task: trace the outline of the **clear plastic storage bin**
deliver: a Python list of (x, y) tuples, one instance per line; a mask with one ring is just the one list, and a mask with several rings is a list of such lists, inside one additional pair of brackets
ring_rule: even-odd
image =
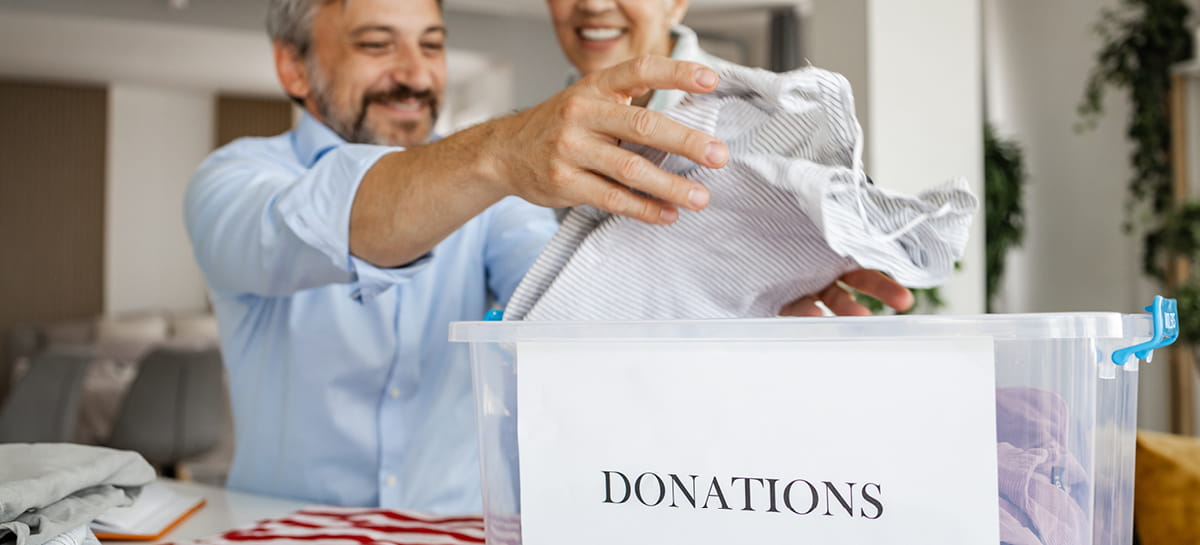
[(451, 324), (450, 341), (470, 343), (477, 403), (487, 541), (491, 543), (520, 543), (520, 488), (517, 425), (517, 377), (516, 344), (524, 342), (628, 342), (683, 343), (714, 340), (751, 343), (837, 339), (983, 337), (993, 338), (998, 396), (1008, 389), (1043, 392), (1068, 412), (1063, 442), (1082, 470), (1087, 483), (1070, 491), (1071, 497), (1091, 523), (1086, 535), (1074, 536), (1072, 543), (1103, 545), (1131, 544), (1138, 362), (1148, 360), (1152, 349), (1174, 341), (1174, 301), (1157, 299), (1149, 314), (1088, 313), (960, 316), (919, 316), (646, 322), (463, 322)]

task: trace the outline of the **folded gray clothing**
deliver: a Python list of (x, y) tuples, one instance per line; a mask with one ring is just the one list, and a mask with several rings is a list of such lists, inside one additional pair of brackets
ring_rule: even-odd
[(88, 526), (84, 525), (65, 533), (59, 535), (48, 540), (44, 545), (99, 545), (100, 543)]
[(155, 471), (139, 453), (75, 444), (0, 444), (0, 545), (40, 545), (88, 524), (110, 508), (130, 505), (140, 492), (141, 487), (155, 479)]
[(964, 180), (956, 179), (912, 197), (871, 185), (862, 169), (862, 132), (855, 115), (850, 85), (841, 75), (811, 67), (781, 74), (719, 62), (720, 86), (712, 94), (688, 96), (666, 115), (722, 139), (730, 148), (730, 160), (723, 169), (706, 169), (684, 158), (642, 146), (624, 145), (667, 170), (705, 184), (712, 194), (710, 205), (701, 212), (682, 211), (677, 222), (669, 226), (650, 225), (588, 207), (576, 207), (567, 214), (560, 229), (518, 287), (505, 311), (505, 320), (689, 319), (775, 316), (785, 304), (827, 287), (843, 274), (859, 268), (880, 269), (908, 287), (933, 287), (945, 281), (964, 252), (970, 223), (978, 204)]

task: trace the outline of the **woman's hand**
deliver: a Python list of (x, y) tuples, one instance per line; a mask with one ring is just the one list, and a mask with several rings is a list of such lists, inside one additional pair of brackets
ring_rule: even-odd
[(864, 269), (860, 269), (846, 274), (816, 294), (805, 296), (785, 306), (779, 313), (783, 316), (822, 316), (824, 312), (815, 304), (819, 300), (836, 315), (849, 316), (865, 316), (871, 314), (870, 310), (856, 301), (853, 295), (839, 284), (843, 284), (855, 290), (877, 298), (887, 306), (902, 312), (911, 308), (914, 302), (912, 294), (908, 289), (880, 271)]

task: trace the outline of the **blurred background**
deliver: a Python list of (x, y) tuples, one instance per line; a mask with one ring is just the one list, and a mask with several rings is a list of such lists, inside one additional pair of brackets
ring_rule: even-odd
[[(1187, 245), (1154, 246), (1160, 270), (1148, 275), (1142, 255), (1167, 225), (1186, 233), (1193, 224), (1164, 212), (1183, 207), (1200, 177), (1200, 76), (1190, 60), (1195, 17), (1169, 20), (1136, 0), (814, 0), (781, 3), (694, 0), (685, 23), (699, 32), (705, 49), (729, 60), (779, 71), (811, 64), (846, 74), (854, 86), (859, 117), (865, 129), (867, 169), (878, 185), (910, 193), (960, 175), (987, 199), (988, 217), (975, 222), (971, 247), (954, 280), (927, 299), (922, 311), (958, 313), (1107, 311), (1140, 312), (1154, 294), (1185, 289), (1191, 277)], [(275, 135), (290, 128), (297, 115), (277, 86), (263, 23), (265, 0), (0, 0), (0, 354), (0, 407), (14, 405), (10, 386), (36, 368), (29, 363), (52, 347), (83, 350), (102, 363), (43, 379), (67, 389), (84, 386), (79, 419), (57, 433), (82, 441), (111, 443), (130, 416), (122, 414), (140, 361), (159, 348), (212, 349), (217, 327), (208, 312), (204, 280), (192, 257), (181, 216), (183, 192), (195, 167), (210, 151), (239, 136)], [(450, 84), (439, 129), (442, 134), (537, 103), (564, 87), (568, 71), (541, 0), (445, 0)], [(1179, 137), (1155, 140), (1127, 127), (1149, 115), (1120, 88), (1094, 97), (1103, 115), (1085, 116), (1089, 81), (1107, 48), (1162, 61), (1145, 81), (1167, 82), (1155, 100), (1166, 106), (1149, 134)], [(1171, 363), (1162, 355), (1141, 370), (1140, 423), (1146, 429), (1193, 433), (1192, 360)], [(222, 412), (199, 439), (166, 446), (158, 462), (219, 483), (230, 447)], [(1168, 168), (1165, 187), (1161, 183), (1130, 213), (1131, 180), (1142, 179), (1154, 158), (1130, 165), (1141, 145)], [(1186, 37), (1186, 52), (1132, 51), (1120, 31), (1147, 27), (1179, 43)], [(1108, 9), (1112, 30), (1107, 36), (1096, 29)], [(991, 125), (1000, 140), (985, 142), (985, 125)], [(1197, 9), (1197, 0), (1178, 0), (1178, 5)], [(173, 378), (186, 391), (187, 373)], [(0, 441), (6, 428), (0, 411)]]

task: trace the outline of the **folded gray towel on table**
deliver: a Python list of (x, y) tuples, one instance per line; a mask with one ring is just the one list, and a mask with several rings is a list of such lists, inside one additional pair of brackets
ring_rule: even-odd
[(88, 526), (80, 526), (80, 527), (52, 538), (43, 545), (100, 545), (99, 541)]
[(131, 505), (142, 487), (155, 479), (155, 470), (136, 452), (73, 444), (0, 444), (0, 545), (40, 545), (86, 525), (112, 507)]

